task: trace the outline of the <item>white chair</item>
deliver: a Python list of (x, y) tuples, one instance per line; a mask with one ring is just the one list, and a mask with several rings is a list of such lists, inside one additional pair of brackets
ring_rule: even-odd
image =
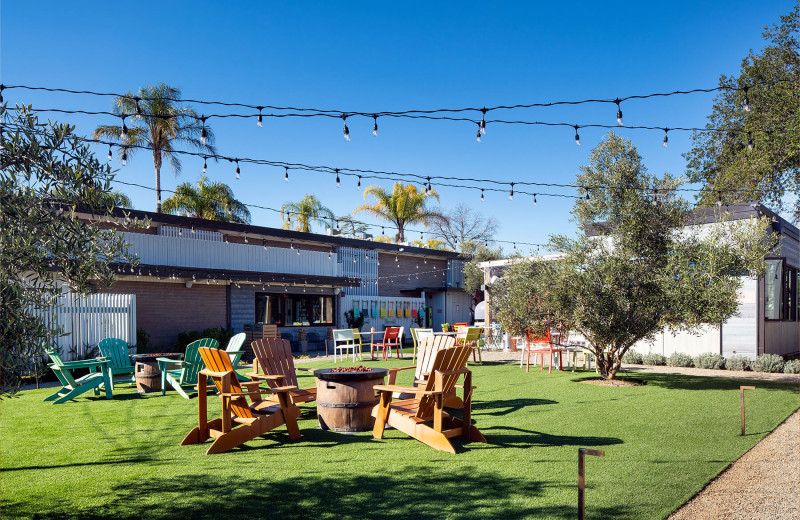
[(420, 346), (422, 339), (429, 337), (434, 337), (434, 332), (432, 328), (411, 328), (412, 338), (414, 342), (414, 346), (412, 358), (412, 362), (415, 362), (419, 351), (421, 356)]
[(356, 351), (359, 345), (355, 342), (353, 329), (339, 329), (337, 330), (333, 330), (334, 354), (334, 361), (337, 361), (337, 351), (338, 351), (342, 360), (344, 359), (346, 350), (351, 351), (353, 361), (356, 361)]
[[(244, 352), (242, 346), (246, 338), (246, 333), (242, 332), (231, 337), (225, 350), (229, 356), (233, 367), (236, 368), (239, 363)], [(241, 381), (249, 381), (249, 379), (237, 373), (237, 378)]]

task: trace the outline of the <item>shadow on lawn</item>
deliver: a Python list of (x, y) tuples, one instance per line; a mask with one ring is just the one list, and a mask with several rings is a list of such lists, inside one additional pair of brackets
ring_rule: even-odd
[[(202, 472), (166, 478), (155, 476), (114, 486), (109, 489), (109, 502), (102, 506), (64, 503), (58, 511), (39, 511), (36, 503), (11, 502), (4, 504), (4, 513), (14, 518), (103, 520), (164, 519), (224, 518), (229, 519), (251, 518), (400, 519), (440, 519), (444, 518), (502, 520), (539, 518), (572, 519), (577, 517), (577, 506), (544, 507), (541, 503), (545, 488), (563, 484), (538, 481), (531, 478), (506, 478), (482, 468), (445, 466), (399, 466), (367, 475), (325, 474), (323, 468), (310, 467), (302, 478), (278, 479), (279, 465), (291, 461), (273, 460), (265, 463), (258, 475), (241, 474), (237, 479), (220, 480)], [(590, 518), (622, 518), (630, 515), (626, 508), (590, 509)], [(221, 460), (224, 455), (211, 456)]]
[(526, 407), (551, 404), (558, 404), (558, 402), (550, 399), (522, 398), (517, 399), (482, 401), (473, 401), (472, 405), (472, 409), (475, 414), (497, 416), (501, 416), (516, 412)]
[[(648, 382), (646, 384), (669, 389), (692, 390), (739, 390), (740, 385), (750, 385), (769, 390), (796, 390), (797, 384), (788, 382), (734, 379), (721, 377), (706, 377), (677, 374), (668, 374), (644, 372), (638, 372), (633, 376)], [(627, 377), (635, 373), (626, 373)]]
[(613, 437), (553, 435), (542, 432), (521, 429), (515, 427), (495, 426), (481, 430), (491, 447), (515, 447), (519, 448), (534, 447), (571, 446), (589, 447), (622, 444), (623, 440)]

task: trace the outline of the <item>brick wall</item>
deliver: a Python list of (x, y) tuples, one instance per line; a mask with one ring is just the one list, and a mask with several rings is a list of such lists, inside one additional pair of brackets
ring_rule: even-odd
[(225, 327), (227, 322), (226, 285), (208, 285), (197, 283), (187, 289), (183, 283), (120, 281), (109, 288), (99, 288), (97, 292), (132, 294), (136, 295), (137, 328), (144, 329), (150, 336), (151, 343), (157, 347), (169, 347), (177, 338), (178, 333), (195, 330), (200, 331), (212, 327)]

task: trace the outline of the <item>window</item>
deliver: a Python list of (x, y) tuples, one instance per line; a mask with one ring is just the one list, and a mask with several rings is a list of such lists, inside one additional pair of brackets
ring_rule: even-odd
[(275, 324), (281, 326), (301, 326), (334, 325), (334, 301), (332, 296), (277, 294), (267, 293), (255, 293), (255, 323)]
[(785, 259), (766, 259), (767, 269), (765, 275), (765, 318), (772, 320), (797, 321), (797, 269), (785, 266)]

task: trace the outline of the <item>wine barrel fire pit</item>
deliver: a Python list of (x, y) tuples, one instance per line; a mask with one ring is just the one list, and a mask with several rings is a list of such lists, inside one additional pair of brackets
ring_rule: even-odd
[(360, 432), (369, 431), (373, 429), (375, 419), (371, 416), (371, 411), (378, 401), (373, 387), (383, 383), (388, 370), (383, 368), (360, 367), (339, 367), (331, 369), (322, 369), (313, 371), (317, 382), (317, 410), (320, 427), (325, 430), (340, 432)]

